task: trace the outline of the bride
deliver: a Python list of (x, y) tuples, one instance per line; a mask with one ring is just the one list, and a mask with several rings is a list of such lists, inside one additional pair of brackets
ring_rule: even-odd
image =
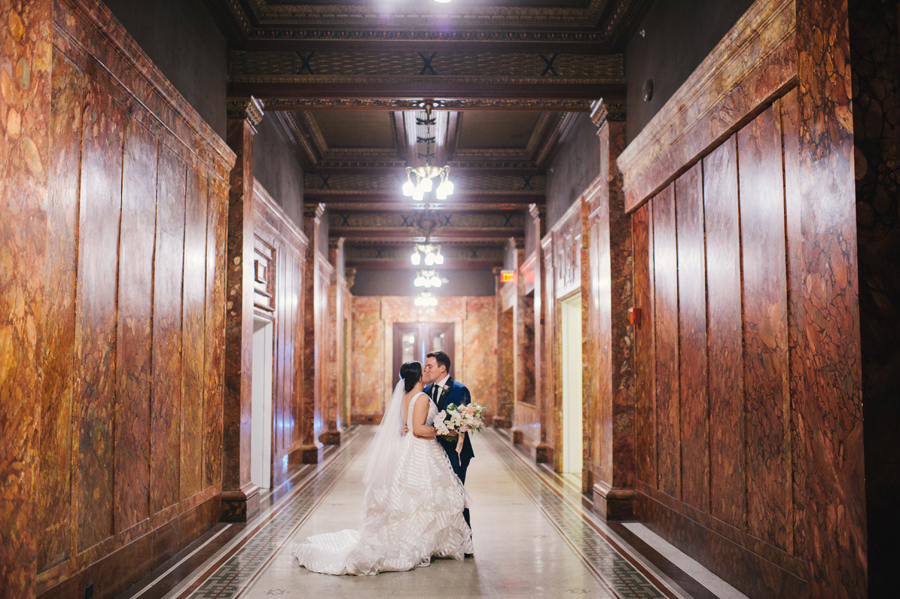
[[(468, 497), (459, 479), (453, 471), (445, 452), (437, 442), (432, 424), (438, 409), (423, 391), (422, 366), (419, 362), (407, 362), (400, 368), (400, 378), (370, 449), (368, 465), (363, 480), (366, 487), (362, 522), (358, 531), (349, 529), (311, 536), (295, 546), (293, 555), (299, 564), (312, 571), (329, 574), (373, 575), (385, 571), (403, 571), (430, 565), (431, 556), (450, 557), (459, 560), (472, 551), (471, 532), (463, 517), (463, 509), (467, 507)], [(411, 434), (401, 436), (401, 425), (404, 421)]]

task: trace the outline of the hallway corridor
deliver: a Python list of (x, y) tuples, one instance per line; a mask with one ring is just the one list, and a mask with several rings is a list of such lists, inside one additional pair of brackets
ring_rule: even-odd
[(591, 513), (590, 506), (566, 479), (529, 464), (510, 444), (506, 435), (492, 430), (475, 437), (476, 458), (469, 472), (467, 487), (473, 499), (472, 515), (476, 554), (466, 561), (435, 560), (432, 566), (404, 573), (387, 573), (372, 577), (335, 577), (308, 572), (295, 566), (290, 554), (291, 544), (309, 535), (356, 526), (368, 445), (375, 427), (355, 427), (341, 447), (332, 449), (320, 467), (304, 466), (286, 485), (267, 494), (262, 515), (247, 525), (219, 524), (180, 554), (122, 595), (119, 599), (184, 598), (347, 597), (564, 597), (572, 595), (623, 599), (663, 597), (736, 598), (744, 596), (667, 545), (648, 546), (662, 541), (641, 525), (605, 525)]

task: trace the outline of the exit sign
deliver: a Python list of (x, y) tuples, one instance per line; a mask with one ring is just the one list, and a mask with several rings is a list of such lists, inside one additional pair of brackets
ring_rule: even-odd
[(515, 271), (501, 271), (501, 283), (505, 283), (513, 281), (515, 276)]

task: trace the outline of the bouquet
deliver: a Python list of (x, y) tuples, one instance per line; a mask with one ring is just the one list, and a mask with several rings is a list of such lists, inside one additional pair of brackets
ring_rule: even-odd
[[(484, 425), (482, 418), (483, 405), (471, 403), (471, 404), (458, 406), (454, 404), (449, 405), (435, 416), (434, 425), (437, 435), (442, 435), (448, 441), (453, 441), (455, 436), (457, 440), (457, 453), (460, 454), (463, 446), (465, 433), (472, 431), (476, 432), (481, 431)], [(449, 434), (454, 431), (458, 432), (458, 436)]]

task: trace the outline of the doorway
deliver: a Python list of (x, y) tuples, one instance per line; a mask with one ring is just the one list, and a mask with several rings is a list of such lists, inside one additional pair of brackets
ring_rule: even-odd
[(394, 323), (393, 328), (393, 359), (394, 367), (391, 376), (391, 381), (396, 381), (402, 364), (411, 361), (419, 361), (424, 365), (426, 354), (435, 351), (443, 351), (451, 358), (451, 368), (455, 364), (454, 345), (454, 323)]
[(581, 294), (577, 293), (561, 302), (561, 334), (562, 414), (562, 473), (581, 475), (583, 464), (583, 433), (582, 422), (583, 406), (582, 373), (583, 364), (582, 353), (582, 323)]
[(272, 322), (254, 317), (252, 390), (251, 411), (251, 481), (263, 490), (271, 487), (271, 459), (273, 422), (272, 418), (273, 400), (273, 335), (274, 327)]

